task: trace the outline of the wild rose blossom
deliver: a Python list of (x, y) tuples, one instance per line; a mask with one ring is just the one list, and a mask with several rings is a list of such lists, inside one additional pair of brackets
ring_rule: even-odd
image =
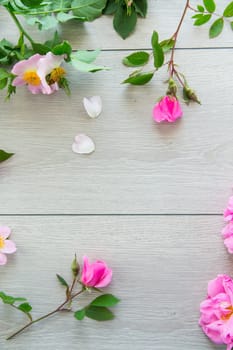
[(11, 229), (7, 226), (0, 226), (0, 265), (5, 265), (7, 262), (7, 258), (6, 254), (11, 254), (15, 252), (16, 252), (16, 247), (15, 243), (11, 240), (8, 239), (11, 233)]
[(13, 86), (18, 86), (27, 85), (29, 91), (35, 94), (51, 94), (59, 89), (59, 82), (61, 78), (66, 74), (65, 70), (60, 66), (64, 58), (64, 55), (53, 55), (50, 51), (46, 55), (42, 55), (36, 54), (32, 56), (27, 60), (23, 60), (15, 64), (11, 72), (12, 74), (16, 75), (16, 76), (12, 83)]
[(232, 195), (229, 199), (227, 207), (224, 211), (224, 215), (223, 213), (225, 221), (233, 221), (233, 197)]
[(112, 279), (112, 270), (108, 267), (104, 261), (96, 261), (93, 263), (89, 263), (89, 261), (88, 257), (84, 256), (83, 259), (83, 266), (81, 278), (81, 282), (87, 287), (92, 287), (101, 288), (105, 287), (109, 285)]
[(203, 301), (200, 306), (201, 317), (200, 318), (199, 323), (203, 331), (214, 343), (219, 344), (227, 344), (227, 350), (231, 350), (233, 347), (233, 280), (229, 276), (225, 275), (219, 275), (213, 280), (208, 283), (208, 292), (206, 300)]
[(178, 100), (175, 96), (167, 95), (166, 95), (156, 104), (153, 110), (153, 119), (157, 122), (159, 122), (166, 121), (171, 123), (174, 122), (181, 117), (183, 113), (181, 107), (181, 106)]

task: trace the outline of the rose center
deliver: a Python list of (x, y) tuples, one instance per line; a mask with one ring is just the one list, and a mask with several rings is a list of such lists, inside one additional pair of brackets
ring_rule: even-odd
[(231, 317), (233, 314), (233, 306), (231, 306), (233, 305), (229, 306), (225, 309), (228, 311), (229, 311), (229, 313), (225, 315), (224, 315), (220, 318), (225, 321), (226, 321), (231, 318)]
[(53, 69), (49, 76), (49, 84), (52, 84), (59, 81), (66, 73), (65, 69), (61, 67), (58, 67)]
[(26, 71), (23, 75), (23, 80), (27, 83), (31, 85), (36, 86), (40, 85), (40, 82), (41, 84), (40, 78), (35, 71)]
[(0, 249), (4, 248), (5, 244), (5, 239), (4, 238), (0, 236)]

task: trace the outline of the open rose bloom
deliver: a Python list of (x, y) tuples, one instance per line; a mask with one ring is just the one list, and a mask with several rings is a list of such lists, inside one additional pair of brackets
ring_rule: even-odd
[(81, 280), (84, 286), (88, 287), (92, 287), (101, 288), (106, 287), (111, 283), (112, 277), (112, 270), (108, 267), (104, 261), (96, 261), (92, 263), (89, 262), (88, 257), (84, 256), (83, 259), (83, 266)]
[(162, 98), (155, 106), (153, 110), (153, 119), (157, 122), (163, 122), (163, 121), (171, 123), (175, 122), (175, 121), (181, 117), (183, 113), (181, 107), (181, 106), (178, 100), (175, 96), (167, 95)]
[(231, 350), (233, 347), (233, 280), (229, 276), (225, 275), (218, 275), (215, 279), (210, 281), (208, 285), (208, 291), (206, 300), (203, 301), (200, 306), (201, 317), (200, 318), (199, 323), (202, 328), (204, 332), (214, 343), (219, 344), (227, 344), (227, 350)]
[(64, 69), (60, 66), (64, 59), (63, 55), (58, 56), (49, 52), (45, 55), (36, 54), (30, 57), (29, 59), (20, 61), (21, 62), (16, 63), (12, 69), (11, 73), (16, 76), (12, 83), (13, 86), (18, 86), (27, 85), (29, 91), (35, 94), (51, 94), (59, 89), (59, 83), (61, 79), (66, 73)]

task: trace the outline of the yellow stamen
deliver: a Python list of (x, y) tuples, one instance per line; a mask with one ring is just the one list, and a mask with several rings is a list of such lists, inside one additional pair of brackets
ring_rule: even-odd
[(0, 236), (0, 249), (4, 248), (5, 244), (5, 239), (4, 238)]
[(35, 71), (26, 71), (23, 75), (23, 80), (27, 83), (31, 85), (36, 86), (40, 85), (41, 82), (39, 77)]
[(232, 305), (228, 307), (225, 309), (229, 310), (229, 314), (224, 315), (220, 318), (225, 321), (226, 321), (230, 319), (230, 318), (233, 314), (233, 306)]
[(50, 74), (49, 79), (49, 84), (52, 84), (59, 81), (66, 73), (65, 69), (62, 67), (56, 67), (58, 68), (54, 68)]

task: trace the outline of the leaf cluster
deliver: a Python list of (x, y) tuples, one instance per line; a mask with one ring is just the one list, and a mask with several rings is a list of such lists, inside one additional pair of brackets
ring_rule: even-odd
[(32, 307), (28, 301), (27, 300), (27, 299), (20, 297), (14, 297), (6, 294), (2, 291), (0, 291), (0, 298), (4, 304), (6, 304), (10, 305), (15, 308), (27, 315), (30, 320), (32, 320), (32, 317), (30, 313), (32, 309)]
[(233, 23), (232, 19), (233, 15), (233, 1), (230, 2), (226, 7), (221, 15), (215, 14), (216, 6), (215, 0), (203, 0), (203, 5), (197, 5), (197, 9), (195, 10), (196, 14), (192, 17), (194, 20), (194, 25), (196, 26), (200, 26), (205, 24), (215, 17), (216, 15), (218, 18), (213, 21), (209, 29), (209, 36), (210, 38), (214, 38), (218, 36), (222, 33), (225, 23), (227, 20), (229, 22), (232, 29), (233, 31)]
[(108, 0), (106, 6), (103, 11), (103, 14), (108, 15), (113, 15), (113, 26), (116, 32), (125, 40), (135, 29), (137, 22), (138, 17), (142, 17), (145, 18), (147, 13), (147, 0), (135, 0), (131, 1), (127, 0)]

